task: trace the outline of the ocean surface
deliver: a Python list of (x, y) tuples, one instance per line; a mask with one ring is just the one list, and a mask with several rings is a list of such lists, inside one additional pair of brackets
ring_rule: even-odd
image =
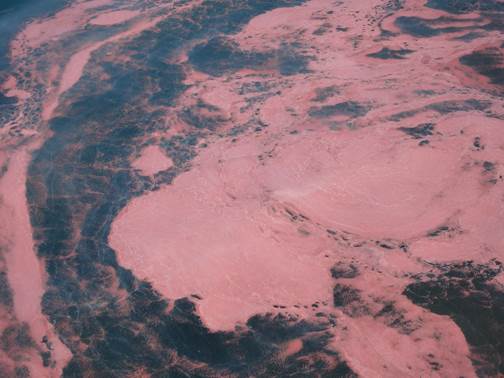
[(26, 22), (35, 17), (40, 17), (55, 11), (63, 7), (69, 0), (0, 0), (0, 71), (6, 70), (9, 66), (8, 51), (10, 41), (22, 27)]

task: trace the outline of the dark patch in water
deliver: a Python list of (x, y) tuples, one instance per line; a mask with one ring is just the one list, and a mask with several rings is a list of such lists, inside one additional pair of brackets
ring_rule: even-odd
[(432, 90), (415, 90), (415, 94), (422, 97), (428, 97), (432, 96), (436, 94), (436, 92)]
[(340, 93), (339, 89), (335, 86), (328, 86), (330, 87), (318, 88), (314, 91), (316, 96), (312, 99), (312, 101), (317, 102), (323, 102), (332, 97)]
[(456, 40), (458, 40), (466, 42), (470, 42), (476, 39), (481, 38), (485, 36), (485, 34), (480, 32), (470, 32), (468, 33), (463, 35), (459, 37), (453, 38)]
[(241, 50), (236, 43), (222, 37), (214, 37), (207, 42), (200, 44), (193, 48), (189, 54), (189, 60), (194, 67), (200, 71), (204, 72), (213, 76), (221, 76), (227, 73), (236, 71), (247, 68), (250, 69), (260, 69), (273, 64), (277, 65), (280, 74), (288, 76), (300, 73), (305, 73), (309, 72), (308, 65), (310, 58), (297, 52), (297, 46), (289, 44), (283, 43), (277, 51), (261, 52), (247, 51)]
[(367, 54), (368, 57), (376, 58), (381, 59), (387, 60), (390, 59), (404, 59), (406, 55), (410, 54), (414, 52), (413, 50), (405, 49), (397, 49), (399, 50), (390, 49), (386, 47), (384, 47), (379, 51), (375, 53)]
[(296, 46), (291, 45), (283, 43), (278, 52), (278, 67), (280, 74), (287, 76), (302, 73), (306, 73), (310, 72), (308, 69), (309, 60), (313, 58), (298, 53)]
[(334, 265), (331, 269), (331, 276), (336, 279), (342, 278), (346, 278), (348, 279), (357, 277), (359, 275), (359, 271), (356, 265), (342, 262), (339, 262)]
[(19, 348), (24, 349), (33, 347), (35, 344), (30, 334), (30, 330), (28, 324), (24, 323), (9, 326), (3, 330), (0, 339), (2, 348), (6, 353), (13, 349)]
[(10, 97), (3, 95), (5, 94), (0, 93), (0, 108), (1, 106), (10, 105), (15, 105), (17, 102), (17, 98), (15, 97)]
[(449, 232), (453, 230), (449, 227), (451, 226), (443, 225), (442, 225), (431, 231), (426, 234), (430, 237), (437, 237), (441, 235)]
[(220, 76), (229, 71), (234, 71), (246, 68), (254, 69), (263, 65), (271, 58), (271, 54), (252, 52), (248, 52), (240, 50), (237, 44), (222, 37), (215, 37), (204, 43), (197, 45), (189, 54), (189, 60), (194, 67), (198, 70), (214, 76)]
[(370, 315), (371, 313), (368, 307), (361, 297), (361, 291), (347, 284), (337, 283), (333, 289), (333, 303), (334, 307), (338, 308), (342, 311), (347, 315), (351, 317), (358, 317), (366, 315)]
[(470, 99), (462, 101), (445, 101), (437, 103), (430, 104), (425, 107), (426, 110), (431, 110), (439, 113), (440, 114), (447, 114), (455, 112), (472, 111), (484, 111), (488, 109), (491, 105), (490, 101), (486, 101), (474, 99)]
[(402, 32), (408, 34), (412, 35), (416, 37), (432, 37), (441, 33), (439, 31), (429, 26), (427, 22), (423, 19), (418, 17), (412, 17), (400, 16), (395, 21), (395, 25), (400, 28)]
[(384, 301), (381, 310), (374, 314), (374, 318), (378, 319), (382, 319), (388, 327), (396, 329), (399, 333), (409, 335), (420, 327), (420, 325), (411, 320), (407, 319), (405, 315), (405, 311), (398, 309), (393, 301)]
[(504, 3), (499, 0), (428, 0), (425, 6), (435, 9), (441, 10), (455, 14), (460, 14), (476, 12), (489, 11), (504, 12)]
[(504, 57), (501, 51), (496, 48), (489, 48), (484, 50), (474, 52), (470, 54), (462, 56), (460, 59), (461, 64), (471, 67), (480, 74), (488, 78), (492, 84), (500, 85), (504, 85)]
[(495, 170), (495, 163), (493, 163), (489, 161), (484, 161), (483, 164), (483, 168), (485, 172), (491, 172)]
[(180, 118), (189, 125), (196, 127), (198, 129), (206, 129), (211, 131), (215, 131), (222, 123), (226, 121), (226, 118), (219, 114), (219, 109), (204, 103), (200, 101), (197, 105), (185, 108), (180, 114)]
[(451, 21), (458, 21), (444, 17), (431, 20), (432, 19), (425, 19), (414, 16), (401, 16), (396, 19), (394, 23), (402, 32), (416, 37), (425, 38), (434, 37), (442, 34), (459, 32), (467, 30), (468, 31), (479, 28), (479, 26), (467, 26), (461, 27), (457, 26), (433, 27), (436, 25), (442, 23), (448, 23)]
[(174, 136), (169, 139), (163, 139), (161, 143), (161, 147), (165, 149), (166, 153), (171, 159), (176, 167), (181, 168), (187, 167), (189, 163), (196, 155), (196, 147), (198, 143), (200, 137), (198, 133), (192, 133), (187, 135), (178, 135)]
[(12, 309), (13, 307), (13, 294), (7, 278), (7, 273), (4, 271), (0, 271), (0, 304), (8, 309)]
[(481, 143), (481, 137), (477, 136), (476, 136), (473, 141), (473, 147), (478, 151), (480, 151), (484, 149), (485, 147), (485, 145)]
[(325, 118), (339, 115), (351, 117), (358, 117), (366, 115), (370, 110), (369, 106), (353, 101), (346, 101), (348, 102), (343, 102), (332, 105), (325, 105), (318, 107), (312, 107), (308, 110), (308, 114), (312, 117), (319, 118)]
[(434, 126), (436, 126), (432, 123), (427, 123), (412, 127), (402, 127), (397, 130), (399, 130), (409, 135), (415, 139), (421, 139), (425, 137), (433, 135)]
[(421, 108), (400, 112), (392, 115), (387, 119), (396, 122), (409, 118), (426, 111), (433, 111), (442, 115), (456, 112), (479, 111), (486, 111), (491, 105), (492, 102), (474, 99), (467, 99), (469, 100), (455, 101), (457, 100), (449, 101), (444, 101), (427, 105)]
[(315, 30), (314, 30), (312, 34), (315, 35), (320, 36), (325, 34), (331, 30), (332, 26), (330, 23), (326, 22), (319, 27)]
[(345, 307), (349, 305), (354, 302), (361, 300), (360, 291), (350, 286), (342, 284), (336, 284), (333, 290), (333, 303), (335, 307)]

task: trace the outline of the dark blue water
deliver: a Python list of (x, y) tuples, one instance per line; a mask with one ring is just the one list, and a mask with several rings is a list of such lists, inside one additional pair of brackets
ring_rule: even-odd
[(42, 16), (56, 11), (64, 6), (70, 0), (0, 0), (0, 71), (5, 70), (9, 67), (8, 52), (9, 42), (23, 26), (26, 22), (33, 18)]

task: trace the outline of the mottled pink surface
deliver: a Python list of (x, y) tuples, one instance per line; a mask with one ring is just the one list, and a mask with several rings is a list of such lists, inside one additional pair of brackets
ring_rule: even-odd
[[(436, 27), (481, 27), (487, 21), (477, 13), (456, 16), (424, 7), (424, 0), (407, 0), (401, 10), (392, 13), (381, 0), (345, 1), (312, 0), (301, 6), (277, 9), (254, 18), (240, 31), (228, 36), (240, 50), (267, 53), (289, 47), (307, 59), (307, 68), (291, 75), (279, 74), (279, 53), (264, 64), (212, 76), (197, 70), (188, 57), (197, 40), (179, 49), (166, 60), (183, 66), (186, 88), (166, 113), (162, 127), (131, 150), (135, 153), (123, 164), (153, 189), (131, 200), (112, 223), (109, 245), (116, 251), (118, 264), (149, 283), (173, 306), (173, 300), (188, 297), (194, 303), (204, 325), (213, 331), (241, 330), (252, 316), (265, 313), (294, 315), (299, 319), (316, 322), (319, 312), (338, 320), (329, 332), (331, 352), (336, 352), (362, 377), (476, 377), (467, 340), (452, 318), (435, 314), (414, 304), (403, 294), (415, 274), (430, 272), (433, 264), (464, 260), (483, 263), (504, 257), (504, 207), (502, 198), (504, 138), (504, 103), (501, 89), (470, 67), (460, 64), (459, 57), (477, 49), (500, 46), (499, 31), (490, 30), (476, 40), (458, 40), (467, 30), (422, 38), (403, 33), (395, 22), (399, 16), (420, 17), (437, 22)], [(70, 358), (69, 349), (60, 341), (39, 305), (46, 283), (44, 263), (35, 256), (24, 183), (31, 152), (52, 134), (46, 123), (56, 116), (87, 71), (93, 70), (93, 54), (104, 53), (126, 66), (129, 57), (113, 56), (113, 46), (152, 28), (173, 10), (168, 2), (144, 11), (99, 9), (113, 1), (79, 1), (50, 17), (29, 23), (12, 45), (13, 59), (29, 56), (32, 49), (89, 26), (125, 28), (100, 40), (86, 41), (33, 74), (47, 86), (40, 99), (42, 128), (21, 130), (29, 113), (22, 113), (0, 130), (0, 166), (7, 168), (0, 176), (0, 234), (10, 286), (13, 290), (16, 319), (27, 323), (37, 344), (47, 334), (53, 345), (54, 370), (43, 369), (34, 348), (27, 359), (33, 377), (58, 376)], [(182, 114), (196, 106), (202, 119), (217, 116), (220, 129), (200, 137), (196, 158), (181, 169), (163, 142), (192, 130)], [(336, 280), (359, 291), (361, 303), (349, 308), (334, 306), (335, 279), (330, 272), (336, 262), (358, 267), (360, 275)], [(367, 110), (359, 115), (314, 116), (314, 109), (346, 102), (358, 103)], [(486, 110), (438, 112), (432, 103), (490, 102)], [(33, 94), (10, 77), (2, 86), (6, 94), (18, 97), (21, 105), (29, 103)], [(277, 358), (284, 361), (304, 350), (304, 340), (297, 338), (282, 344)], [(384, 47), (410, 50), (406, 59), (380, 60), (369, 56)], [(431, 135), (416, 139), (403, 129), (431, 123), (435, 126)], [(379, 312), (391, 302), (406, 331)], [(131, 294), (115, 282), (107, 289), (120, 301)], [(171, 185), (157, 185), (161, 172), (177, 173)], [(262, 92), (244, 90), (259, 83), (269, 89)], [(444, 225), (450, 230), (433, 238), (431, 233)], [(0, 329), (15, 321), (0, 315)], [(503, 273), (491, 282), (502, 289)], [(130, 376), (149, 376), (140, 370)], [(245, 125), (242, 132), (233, 133), (234, 128)], [(478, 137), (485, 148), (474, 146)], [(326, 90), (327, 98), (316, 100)]]
[(149, 176), (164, 170), (168, 169), (173, 166), (173, 163), (169, 157), (163, 152), (159, 146), (152, 145), (145, 148), (141, 151), (141, 155), (136, 159), (132, 162), (132, 166), (136, 169), (140, 170), (143, 174)]
[[(253, 315), (285, 306), (287, 312), (310, 318), (317, 310), (310, 305), (318, 302), (323, 310), (336, 313), (346, 327), (345, 333), (335, 333), (334, 344), (362, 376), (421, 376), (431, 374), (425, 356), (433, 350), (449, 376), (474, 376), (464, 336), (449, 318), (431, 314), (416, 307), (400, 294), (408, 281), (403, 274), (422, 270), (422, 261), (468, 259), (483, 261), (502, 255), (504, 218), (500, 191), (492, 189), (478, 161), (495, 160), (504, 145), (503, 121), (476, 112), (444, 115), (426, 110), (399, 123), (386, 119), (393, 114), (429, 105), (433, 99), (417, 97), (413, 90), (432, 89), (437, 93), (436, 101), (462, 101), (468, 98), (484, 99), (488, 97), (477, 88), (451, 89), (463, 86), (461, 66), (453, 61), (468, 44), (441, 36), (424, 41), (404, 34), (396, 37), (390, 48), (406, 48), (416, 51), (406, 60), (377, 61), (365, 55), (378, 50), (376, 40), (380, 31), (366, 28), (366, 19), (354, 12), (366, 13), (380, 1), (344, 2), (333, 15), (324, 15), (324, 21), (350, 29), (348, 33), (331, 32), (315, 38), (311, 33), (320, 23), (314, 14), (321, 14), (329, 2), (314, 0), (303, 6), (273, 11), (254, 19), (234, 39), (244, 49), (266, 50), (303, 28), (302, 43), (313, 46), (308, 50), (318, 57), (310, 63), (311, 74), (299, 74), (282, 87), (282, 95), (266, 100), (257, 111), (268, 128), (264, 133), (243, 135), (234, 140), (214, 140), (196, 159), (191, 170), (177, 178), (173, 184), (132, 201), (114, 223), (109, 243), (118, 253), (119, 263), (151, 282), (164, 295), (173, 299), (197, 294), (198, 312), (211, 329), (232, 329)], [(332, 300), (330, 267), (334, 260), (356, 261), (367, 273), (352, 281), (368, 298), (393, 300), (422, 328), (409, 335), (400, 334), (371, 317), (352, 318), (329, 306)], [(245, 70), (225, 80), (194, 73), (186, 82), (194, 85), (187, 97), (196, 93), (236, 122), (247, 117), (239, 110), (247, 103), (236, 93), (251, 72)], [(306, 117), (317, 89), (331, 86), (339, 90), (327, 103), (355, 100), (373, 107), (366, 116), (353, 120), (346, 117), (316, 120)], [(418, 141), (410, 138), (396, 128), (434, 121), (437, 128), (428, 146), (417, 148)], [(411, 1), (393, 17), (410, 14), (433, 19), (445, 13), (420, 7), (423, 2)], [(448, 221), (462, 231), (456, 237), (427, 238), (425, 234)], [(408, 243), (410, 252), (384, 251), (372, 241), (386, 240), (393, 244)], [(326, 229), (345, 231), (353, 249), (327, 238)], [(490, 146), (474, 160), (471, 145), (476, 134)], [(306, 220), (292, 223), (288, 211), (305, 216)], [(485, 80), (471, 73), (471, 83), (485, 87)], [(286, 354), (300, 347), (296, 343), (286, 346)], [(392, 17), (383, 24), (395, 31)], [(283, 79), (272, 77), (277, 86)], [(502, 113), (501, 104), (492, 109)]]

